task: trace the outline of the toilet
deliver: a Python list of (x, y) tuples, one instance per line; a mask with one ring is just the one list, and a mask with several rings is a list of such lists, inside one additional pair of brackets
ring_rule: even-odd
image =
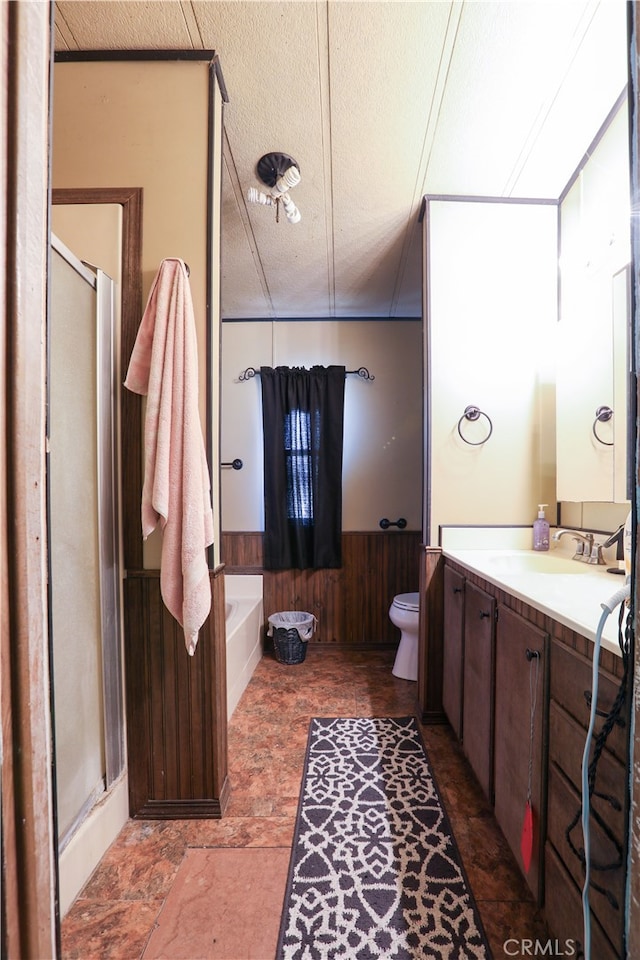
[(401, 637), (392, 671), (393, 675), (399, 678), (415, 681), (418, 679), (418, 636), (419, 614), (419, 593), (415, 592), (396, 595), (389, 609), (389, 617), (391, 621), (401, 632)]

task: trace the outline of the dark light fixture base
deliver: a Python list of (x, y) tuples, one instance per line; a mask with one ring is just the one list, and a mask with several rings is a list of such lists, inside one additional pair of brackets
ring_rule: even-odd
[(259, 178), (263, 183), (270, 187), (274, 187), (276, 183), (286, 172), (291, 166), (295, 166), (300, 172), (299, 164), (288, 154), (277, 152), (272, 152), (262, 156), (257, 163), (256, 167), (256, 171)]

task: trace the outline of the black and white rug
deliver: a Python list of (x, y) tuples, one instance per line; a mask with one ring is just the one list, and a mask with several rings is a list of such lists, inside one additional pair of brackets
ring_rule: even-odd
[(491, 954), (434, 779), (415, 717), (401, 718), (317, 718), (311, 721), (304, 774), (276, 960), (351, 960), (439, 958), (446, 960), (490, 960)]

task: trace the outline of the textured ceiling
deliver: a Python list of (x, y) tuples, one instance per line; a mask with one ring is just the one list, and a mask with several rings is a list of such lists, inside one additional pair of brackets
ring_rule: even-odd
[[(421, 251), (418, 215), (424, 194), (557, 198), (627, 82), (626, 3), (622, 0), (513, 0), (497, 2), (298, 0), (164, 0), (160, 2), (59, 0), (55, 5), (56, 49), (213, 49), (218, 53), (230, 101), (226, 106), (222, 224), (222, 314), (224, 318), (417, 317), (421, 312)], [(302, 180), (291, 194), (302, 215), (301, 223), (276, 222), (272, 208), (246, 203), (247, 187), (259, 186), (254, 167), (262, 154), (276, 150), (291, 154), (299, 162)]]

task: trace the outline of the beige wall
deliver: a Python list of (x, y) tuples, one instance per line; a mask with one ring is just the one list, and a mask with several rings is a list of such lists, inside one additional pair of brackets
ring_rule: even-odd
[[(52, 187), (57, 188), (86, 187), (143, 187), (142, 246), (143, 294), (144, 302), (162, 259), (177, 256), (188, 263), (198, 334), (201, 421), (205, 425), (206, 341), (206, 275), (208, 66), (206, 62), (122, 62), (56, 63), (54, 77)], [(145, 567), (159, 567), (160, 538), (155, 533), (145, 544)]]
[[(425, 222), (428, 234), (427, 314), (429, 318), (429, 398), (431, 441), (427, 454), (430, 477), (431, 511), (430, 542), (437, 545), (439, 524), (532, 524), (540, 502), (549, 504), (555, 517), (555, 406), (554, 373), (557, 308), (557, 213), (554, 205), (437, 200), (429, 203)], [(475, 405), (487, 415), (474, 422), (462, 420), (462, 434), (472, 443), (465, 443), (457, 430), (466, 406)], [(489, 417), (494, 430), (485, 444), (479, 442), (489, 434)]]
[(383, 516), (393, 521), (402, 516), (407, 520), (408, 529), (421, 530), (422, 442), (422, 369), (421, 348), (422, 326), (421, 321), (324, 321), (227, 322), (222, 324), (222, 462), (243, 459), (243, 470), (222, 469), (222, 518), (224, 531), (257, 531), (263, 529), (263, 469), (260, 377), (241, 383), (237, 377), (247, 366), (274, 365), (301, 366), (343, 364), (349, 371), (364, 366), (376, 377), (370, 382), (353, 375), (346, 378), (343, 478), (343, 530), (377, 530)]

